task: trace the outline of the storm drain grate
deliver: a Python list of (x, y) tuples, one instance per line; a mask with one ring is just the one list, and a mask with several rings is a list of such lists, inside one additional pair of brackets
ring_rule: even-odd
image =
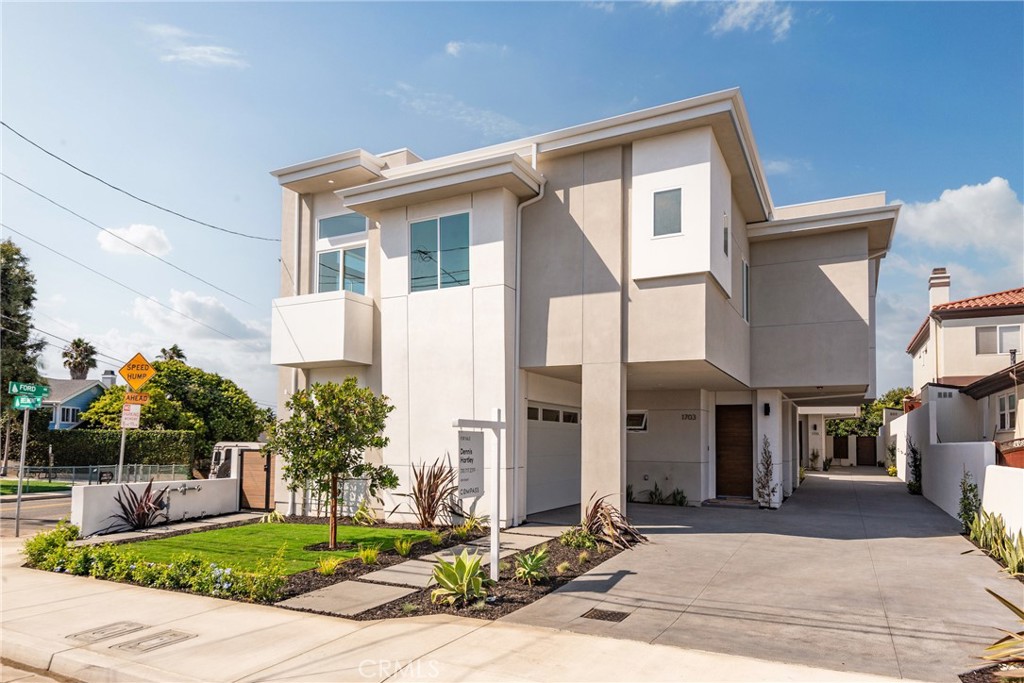
[(624, 612), (598, 609), (596, 608), (592, 608), (582, 615), (580, 615), (584, 618), (613, 622), (622, 622), (630, 613)]
[(134, 652), (147, 652), (197, 637), (197, 634), (188, 633), (183, 631), (173, 630), (166, 630), (154, 634), (111, 646), (113, 648)]
[(85, 643), (94, 643), (141, 630), (147, 626), (136, 622), (128, 621), (119, 621), (89, 630), (76, 633), (66, 636), (69, 639)]

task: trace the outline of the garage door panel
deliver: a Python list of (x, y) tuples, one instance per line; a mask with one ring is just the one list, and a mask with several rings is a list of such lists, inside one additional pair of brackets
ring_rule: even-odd
[[(581, 480), (581, 432), (579, 423), (561, 423), (538, 421), (528, 421), (527, 444), (527, 514), (562, 507), (579, 503)], [(578, 411), (578, 407), (565, 409)]]

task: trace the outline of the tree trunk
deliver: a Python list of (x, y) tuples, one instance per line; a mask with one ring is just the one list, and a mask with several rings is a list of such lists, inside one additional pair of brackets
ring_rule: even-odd
[(13, 420), (8, 419), (6, 426), (6, 433), (4, 442), (2, 468), (0, 468), (0, 476), (7, 476), (8, 463), (9, 459), (9, 450), (12, 426)]
[(337, 509), (338, 487), (338, 478), (337, 474), (331, 474), (330, 502), (329, 523), (329, 531), (330, 535), (329, 544), (329, 550), (337, 550)]

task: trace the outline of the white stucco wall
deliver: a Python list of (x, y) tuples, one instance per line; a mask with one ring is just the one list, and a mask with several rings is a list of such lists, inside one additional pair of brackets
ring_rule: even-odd
[(627, 483), (631, 484), (637, 502), (647, 502), (647, 492), (656, 484), (666, 496), (675, 488), (683, 490), (691, 505), (711, 496), (705, 485), (709, 455), (704, 436), (708, 425), (708, 412), (702, 403), (700, 390), (684, 391), (627, 391), (627, 410), (646, 410), (648, 419), (646, 432), (627, 432)]
[[(239, 508), (239, 481), (236, 477), (227, 479), (157, 482), (153, 484), (154, 492), (168, 486), (167, 500), (170, 505), (166, 510), (170, 522), (237, 512)], [(140, 496), (149, 483), (120, 484), (110, 484), (72, 487), (71, 522), (78, 526), (83, 537), (91, 536), (109, 528), (117, 521), (110, 517), (121, 509), (115, 500), (122, 486), (126, 486)], [(179, 489), (184, 485), (188, 488), (183, 492)]]
[(1016, 534), (1024, 530), (1024, 469), (999, 466), (993, 464), (986, 467), (983, 481), (982, 508), (988, 512), (1001, 515), (1006, 525), (1007, 530), (1012, 534)]

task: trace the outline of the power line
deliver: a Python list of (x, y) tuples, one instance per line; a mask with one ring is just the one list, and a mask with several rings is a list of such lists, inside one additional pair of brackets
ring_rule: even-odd
[[(31, 329), (69, 344), (73, 343), (73, 341), (42, 329), (31, 323), (24, 323), (6, 315), (0, 314), (0, 317), (19, 324), (23, 324)], [(124, 365), (126, 361), (99, 351), (95, 345), (93, 345), (95, 355), (104, 357)]]
[[(61, 346), (45, 339), (40, 339), (41, 342), (54, 348), (64, 350)], [(113, 368), (118, 368), (122, 365), (115, 365), (106, 360), (96, 359), (98, 363), (104, 364)], [(16, 333), (15, 331), (0, 325), (0, 330), (12, 333)], [(42, 330), (38, 330), (36, 327), (32, 329), (42, 332)]]
[(136, 244), (122, 237), (116, 233), (87, 218), (49, 197), (39, 192), (1, 171), (0, 176), (12, 182), (33, 194), (102, 231), (173, 268), (178, 271), (211, 287), (239, 301), (255, 308), (254, 304), (172, 263)]
[(0, 226), (13, 232), (47, 250), (86, 269), (95, 274), (135, 294), (155, 303), (160, 306), (220, 335), (251, 347), (248, 343), (209, 325), (158, 300), (133, 288), (62, 253), (53, 248), (46, 245), (0, 221)]
[(16, 130), (5, 122), (0, 121), (2, 126), (29, 144), (56, 160), (110, 188), (147, 205), (196, 224), (222, 232), (249, 239), (272, 242), (281, 242), (279, 238), (272, 238), (249, 234), (220, 227), (216, 225), (193, 218), (181, 213), (140, 197), (97, 176), (77, 166), (56, 154), (46, 149)]

